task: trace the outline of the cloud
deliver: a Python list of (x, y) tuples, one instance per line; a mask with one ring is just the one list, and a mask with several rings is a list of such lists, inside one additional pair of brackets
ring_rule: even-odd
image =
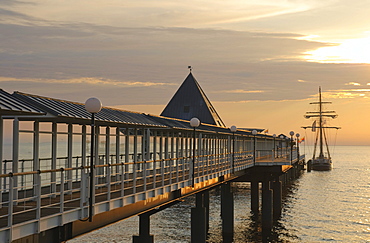
[(325, 93), (326, 96), (332, 98), (337, 98), (342, 99), (349, 98), (353, 99), (354, 98), (370, 98), (370, 89), (342, 89), (340, 90), (330, 90), (326, 92)]
[(362, 84), (355, 82), (351, 82), (344, 84), (347, 85), (351, 85), (355, 86), (359, 86)]
[(18, 78), (4, 77), (0, 77), (0, 83), (3, 82), (23, 82), (42, 83), (51, 84), (51, 83), (74, 84), (83, 84), (111, 86), (132, 87), (144, 87), (157, 86), (176, 85), (172, 83), (160, 83), (150, 82), (128, 81), (122, 81), (112, 80), (101, 78), (85, 77), (70, 79), (43, 79), (39, 78), (35, 79), (29, 78)]
[(302, 58), (304, 52), (332, 44), (298, 38), (302, 34), (285, 32), (237, 31), (224, 29), (172, 27), (129, 27), (102, 25), (70, 21), (57, 22), (46, 18), (43, 23), (41, 14), (39, 19), (32, 21), (27, 24), (5, 23), (0, 24), (2, 39), (0, 55), (0, 74), (10, 81), (4, 80), (0, 83), (3, 89), (17, 90), (65, 99), (94, 94), (103, 95), (110, 105), (141, 104), (165, 105), (176, 91), (188, 73), (187, 66), (193, 66), (193, 72), (201, 86), (212, 101), (227, 102), (236, 102), (248, 100), (287, 100), (304, 99), (317, 92), (317, 87), (321, 85), (328, 89), (342, 89), (346, 80), (351, 80), (354, 72), (360, 83), (366, 77), (369, 67), (362, 65), (351, 65), (351, 72), (339, 65), (308, 63)]
[[(196, 1), (192, 0), (185, 2), (177, 2), (166, 0), (151, 2), (140, 0), (133, 1), (123, 0), (111, 0), (103, 2), (96, 0), (79, 0), (72, 3), (68, 1), (42, 2), (34, 1), (30, 1), (34, 6), (23, 6), (21, 2), (17, 2), (17, 9), (20, 13), (45, 19), (51, 21), (79, 22), (88, 23), (96, 25), (107, 25), (120, 27), (127, 26), (135, 27), (150, 26), (201, 28), (211, 28), (225, 24), (232, 24), (251, 20), (264, 18), (304, 11), (310, 9), (311, 5), (306, 2), (300, 1), (272, 1), (268, 0), (252, 1), (243, 1), (235, 0), (231, 1), (213, 0)], [(99, 14), (99, 18), (95, 17)]]
[(252, 93), (263, 93), (266, 91), (258, 90), (242, 90), (238, 89), (240, 90), (227, 90), (223, 92), (228, 93), (239, 93), (243, 94)]

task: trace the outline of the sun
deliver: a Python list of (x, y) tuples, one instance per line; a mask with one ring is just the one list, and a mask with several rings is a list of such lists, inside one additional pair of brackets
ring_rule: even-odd
[(346, 40), (334, 46), (322, 47), (318, 49), (311, 51), (305, 53), (305, 59), (312, 62), (329, 63), (363, 63), (370, 64), (370, 37), (366, 37), (368, 38), (354, 39)]

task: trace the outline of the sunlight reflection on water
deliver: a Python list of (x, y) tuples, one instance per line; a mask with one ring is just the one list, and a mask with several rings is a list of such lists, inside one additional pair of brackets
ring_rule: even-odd
[[(370, 242), (370, 209), (369, 205), (370, 197), (370, 162), (370, 146), (336, 146), (336, 152), (333, 156), (334, 168), (331, 172), (306, 172), (290, 187), (284, 201), (284, 207), (281, 219), (276, 224), (274, 230), (274, 242)], [(190, 197), (183, 202), (151, 216), (151, 232), (154, 236), (155, 242), (190, 242), (190, 210), (194, 203), (194, 197)], [(259, 242), (259, 237), (255, 223), (250, 212), (250, 192), (248, 183), (235, 183), (234, 187), (235, 207), (235, 242)], [(138, 217), (133, 217), (69, 241), (69, 243), (104, 242), (132, 242), (132, 235), (138, 234)], [(213, 190), (210, 196), (210, 228), (209, 243), (221, 243), (220, 195), (218, 191)]]

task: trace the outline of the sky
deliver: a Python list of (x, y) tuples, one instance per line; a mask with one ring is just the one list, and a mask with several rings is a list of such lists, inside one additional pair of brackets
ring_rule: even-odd
[(267, 128), (270, 134), (287, 134), (292, 130), (308, 137), (312, 135), (310, 131), (304, 131), (300, 126), (311, 125), (312, 121), (304, 119), (305, 112), (314, 109), (309, 103), (317, 100), (318, 88), (322, 87), (324, 100), (333, 102), (329, 109), (336, 110), (339, 116), (332, 124), (342, 128), (337, 134), (336, 145), (370, 145), (370, 110), (370, 19), (368, 15), (370, 1), (318, 0), (229, 0), (168, 1), (82, 0), (76, 1), (0, 0), (0, 88), (11, 93), (15, 91), (84, 103), (90, 97), (98, 97), (105, 106), (159, 115), (188, 74), (188, 65), (193, 67), (193, 73), (226, 125), (244, 128)]

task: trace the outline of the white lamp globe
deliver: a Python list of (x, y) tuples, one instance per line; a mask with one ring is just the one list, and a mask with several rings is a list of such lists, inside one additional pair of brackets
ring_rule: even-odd
[(97, 98), (92, 97), (87, 100), (86, 100), (85, 104), (85, 108), (88, 112), (93, 113), (97, 113), (102, 109), (102, 105), (101, 101)]
[(292, 137), (294, 135), (294, 131), (290, 131), (289, 135), (290, 134)]
[(273, 134), (273, 137), (276, 138), (278, 136), (275, 134)]
[(252, 133), (254, 135), (258, 134), (257, 133), (257, 130), (253, 130)]
[(285, 137), (282, 135), (280, 135), (280, 138), (283, 139)]
[(191, 127), (198, 127), (200, 124), (200, 120), (197, 118), (195, 117), (191, 119), (190, 122)]
[(234, 125), (230, 127), (231, 132), (233, 132), (233, 133), (237, 131), (237, 127)]
[(297, 138), (301, 136), (300, 135), (298, 132), (296, 135)]

